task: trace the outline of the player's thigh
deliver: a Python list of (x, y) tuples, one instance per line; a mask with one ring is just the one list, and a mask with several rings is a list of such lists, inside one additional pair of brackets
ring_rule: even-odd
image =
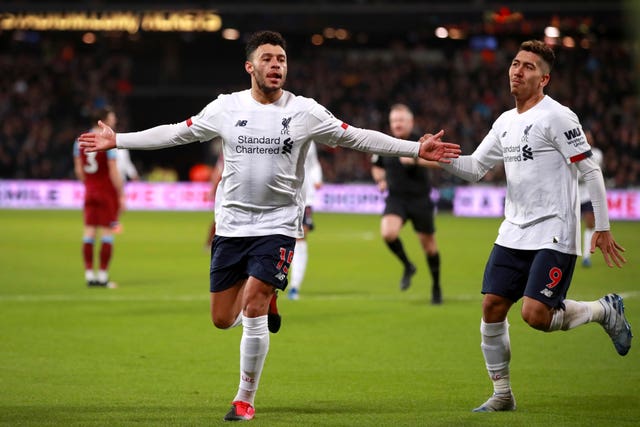
[(249, 247), (248, 238), (243, 238), (216, 236), (212, 244), (211, 251), (210, 274), (210, 293), (220, 293), (229, 289), (244, 281), (248, 278), (247, 269), (247, 254)]
[(531, 268), (524, 295), (540, 302), (551, 308), (563, 308), (562, 302), (565, 298), (571, 282), (577, 257), (576, 255), (571, 255), (548, 249), (543, 249), (536, 252), (535, 256), (532, 262)]
[(380, 232), (383, 238), (388, 241), (392, 241), (397, 238), (404, 223), (404, 219), (396, 214), (383, 214), (380, 225)]
[(223, 329), (231, 326), (239, 314), (242, 310), (242, 296), (246, 280), (241, 280), (234, 285), (224, 290), (210, 293), (210, 305), (211, 319), (216, 326)]
[(247, 264), (247, 273), (250, 278), (255, 278), (280, 290), (284, 290), (289, 282), (287, 278), (294, 253), (296, 238), (282, 235), (271, 235), (256, 238), (252, 243), (248, 253)]
[(245, 315), (249, 317), (255, 317), (262, 316), (267, 314), (270, 301), (272, 296), (275, 292), (275, 287), (271, 284), (265, 282), (255, 277), (250, 275), (246, 283), (242, 300), (243, 300), (242, 305)]
[(431, 235), (435, 233), (434, 215), (435, 211), (432, 201), (428, 198), (417, 198), (408, 201), (407, 205), (408, 217), (411, 221), (416, 232)]
[(508, 299), (514, 302), (518, 301), (524, 294), (525, 289), (533, 255), (533, 251), (526, 251), (508, 248), (495, 244), (493, 248), (486, 265), (483, 279), (482, 294), (494, 294)]

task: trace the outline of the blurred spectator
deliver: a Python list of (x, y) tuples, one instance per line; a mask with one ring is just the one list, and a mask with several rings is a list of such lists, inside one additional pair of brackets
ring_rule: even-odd
[[(18, 31), (0, 33), (0, 178), (41, 179), (72, 179), (67, 145), (82, 131), (89, 111), (99, 105), (112, 104), (120, 118), (120, 130), (155, 125), (170, 113), (170, 117), (193, 115), (202, 103), (198, 97), (212, 100), (215, 93), (236, 90), (238, 70), (198, 54), (204, 46), (195, 44), (193, 36), (187, 41), (165, 34), (164, 51), (156, 52), (158, 36), (142, 35), (135, 43), (106, 38), (91, 46), (85, 46), (67, 33), (33, 33), (26, 37)], [(386, 110), (390, 103), (401, 102), (410, 106), (415, 113), (417, 131), (444, 128), (446, 140), (460, 143), (465, 153), (471, 153), (500, 112), (512, 107), (513, 101), (507, 89), (505, 69), (521, 40), (502, 37), (497, 50), (490, 52), (473, 50), (466, 42), (433, 44), (427, 48), (416, 43), (394, 41), (383, 47), (312, 47), (295, 53), (287, 86), (292, 92), (315, 98), (340, 118), (354, 126), (378, 129), (387, 133)], [(632, 42), (602, 38), (588, 48), (560, 49), (548, 93), (561, 103), (570, 104), (586, 128), (590, 129), (604, 154), (604, 175), (610, 188), (640, 186), (640, 116)], [(370, 160), (367, 154), (317, 145), (325, 182), (370, 181)], [(207, 161), (204, 150), (179, 148), (167, 159), (156, 153), (142, 153), (136, 158), (143, 180), (154, 169), (171, 167), (177, 171), (177, 179), (188, 180), (188, 172), (193, 165)], [(432, 184), (436, 187), (464, 184), (444, 171), (434, 171)], [(502, 170), (493, 170), (483, 180), (502, 184), (505, 178)], [(205, 49), (213, 49), (211, 39), (203, 39)], [(217, 82), (230, 82), (229, 87), (213, 87)], [(162, 90), (168, 102), (158, 102)]]

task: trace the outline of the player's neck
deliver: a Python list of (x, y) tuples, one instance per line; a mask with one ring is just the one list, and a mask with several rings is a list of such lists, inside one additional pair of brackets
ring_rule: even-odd
[(515, 98), (516, 102), (516, 106), (517, 112), (521, 114), (527, 111), (532, 108), (536, 105), (545, 97), (545, 93), (537, 93), (529, 98), (523, 99)]
[(263, 92), (260, 88), (256, 87), (251, 87), (251, 94), (254, 99), (261, 104), (270, 104), (275, 102), (280, 99), (283, 94), (283, 89), (278, 89), (277, 91), (269, 92)]

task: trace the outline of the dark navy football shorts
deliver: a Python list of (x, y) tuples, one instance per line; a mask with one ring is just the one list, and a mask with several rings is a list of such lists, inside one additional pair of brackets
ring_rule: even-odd
[(287, 276), (293, 256), (296, 238), (280, 235), (270, 235), (255, 237), (228, 237), (216, 236), (213, 242), (211, 253), (210, 276), (210, 292), (218, 292), (228, 289), (240, 281), (252, 276), (279, 289), (284, 290), (288, 283)]
[(434, 207), (433, 203), (429, 197), (395, 196), (388, 196), (385, 201), (385, 207), (383, 215), (392, 214), (400, 216), (405, 223), (409, 219), (412, 223), (415, 231), (427, 234), (435, 234), (434, 215)]
[(495, 244), (486, 266), (483, 281), (482, 294), (490, 293), (505, 297), (515, 302), (524, 295), (539, 301), (552, 308), (564, 308), (562, 301), (565, 299), (573, 274), (577, 256), (563, 253), (551, 249), (531, 250), (521, 250), (508, 248)]

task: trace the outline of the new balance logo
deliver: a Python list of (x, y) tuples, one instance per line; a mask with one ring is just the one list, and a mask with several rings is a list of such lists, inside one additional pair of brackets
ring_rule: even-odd
[(291, 152), (293, 145), (293, 141), (289, 138), (288, 138), (283, 141), (283, 148), (282, 150), (283, 154), (291, 154)]
[(581, 134), (581, 129), (578, 127), (565, 132), (564, 133), (565, 136), (567, 140), (571, 141), (572, 140), (579, 137)]
[(235, 127), (245, 127), (247, 124), (247, 120), (238, 120), (235, 125)]
[(522, 156), (524, 161), (529, 160), (533, 160), (532, 148), (527, 145), (526, 145), (522, 147)]

